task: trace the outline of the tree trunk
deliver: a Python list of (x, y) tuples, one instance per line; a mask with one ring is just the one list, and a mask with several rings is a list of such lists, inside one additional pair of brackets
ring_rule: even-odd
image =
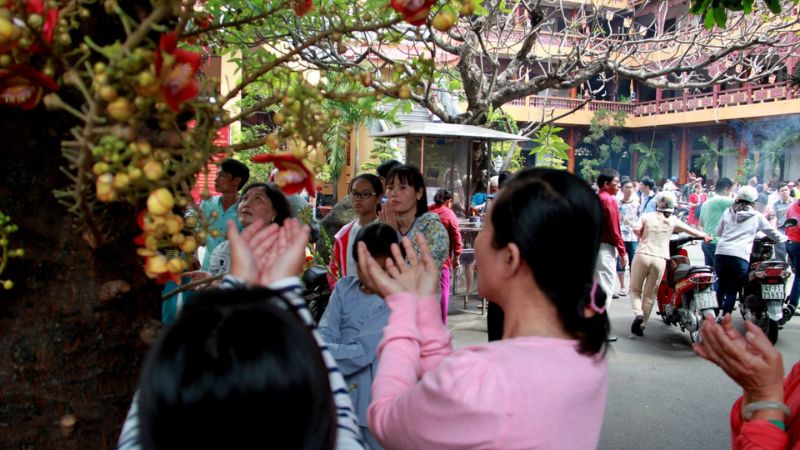
[[(160, 303), (157, 287), (145, 278), (131, 241), (137, 232), (134, 207), (116, 205), (109, 209), (109, 217), (115, 220), (117, 238), (93, 250), (82, 236), (80, 222), (56, 201), (52, 190), (67, 187), (67, 179), (58, 169), (67, 163), (61, 156), (58, 140), (67, 133), (70, 124), (65, 116), (49, 113), (41, 106), (28, 112), (0, 106), (0, 127), (2, 137), (3, 173), (0, 177), (0, 207), (19, 227), (19, 231), (11, 235), (11, 248), (24, 248), (25, 257), (11, 259), (3, 278), (14, 280), (15, 287), (11, 291), (0, 290), (0, 449), (52, 448), (99, 449), (114, 446), (134, 389), (146, 347), (139, 334), (146, 319), (160, 317)], [(128, 283), (130, 290), (114, 299), (100, 292), (105, 283), (118, 280)], [(72, 414), (77, 420), (73, 428), (61, 426), (61, 418)]]

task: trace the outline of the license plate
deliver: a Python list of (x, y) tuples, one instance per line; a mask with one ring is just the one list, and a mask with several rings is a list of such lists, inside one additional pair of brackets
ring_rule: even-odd
[(767, 300), (783, 300), (785, 297), (784, 285), (780, 284), (773, 285), (762, 285), (762, 299)]
[(716, 295), (712, 292), (700, 292), (695, 294), (695, 301), (696, 309), (701, 310), (713, 308), (717, 308), (718, 306)]

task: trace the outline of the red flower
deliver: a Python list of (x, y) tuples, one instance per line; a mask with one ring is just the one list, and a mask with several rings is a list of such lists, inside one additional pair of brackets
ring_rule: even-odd
[(42, 31), (42, 37), (47, 44), (51, 44), (53, 40), (53, 36), (58, 22), (59, 14), (59, 10), (56, 8), (46, 8), (45, 1), (43, 0), (28, 0), (26, 6), (28, 14), (40, 14), (44, 19)]
[(289, 153), (282, 153), (280, 154), (264, 154), (256, 155), (251, 158), (251, 162), (262, 163), (273, 163), (280, 172), (276, 175), (276, 182), (283, 192), (287, 194), (295, 194), (300, 192), (304, 189), (310, 194), (314, 194), (314, 175), (307, 168), (303, 162)]
[(292, 4), (294, 9), (297, 16), (302, 17), (310, 11), (314, 9), (313, 0), (292, 0)]
[(180, 104), (192, 100), (198, 95), (199, 91), (195, 76), (200, 66), (202, 56), (198, 53), (177, 49), (177, 36), (175, 31), (161, 35), (159, 47), (155, 55), (156, 74), (160, 81), (162, 97), (174, 112), (180, 112)]
[(14, 107), (18, 107), (25, 110), (29, 110), (35, 107), (41, 99), (45, 91), (56, 91), (59, 87), (52, 79), (46, 76), (31, 66), (26, 64), (15, 64), (6, 69), (0, 69), (0, 105), (4, 104)]
[(424, 24), (426, 20), (431, 8), (434, 4), (436, 0), (391, 0), (391, 6), (397, 11), (404, 16), (404, 19), (410, 24), (416, 26)]

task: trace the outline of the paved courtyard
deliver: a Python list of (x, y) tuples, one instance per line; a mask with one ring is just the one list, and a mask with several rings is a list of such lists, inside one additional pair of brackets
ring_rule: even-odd
[[(731, 405), (742, 392), (720, 369), (695, 355), (691, 349), (688, 334), (677, 327), (664, 325), (654, 313), (644, 338), (640, 338), (629, 333), (632, 316), (628, 297), (614, 300), (610, 308), (612, 334), (619, 338), (608, 353), (610, 379), (609, 394), (600, 449), (652, 449), (685, 448), (730, 449), (728, 417)], [(454, 332), (454, 343), (457, 348), (486, 342), (486, 319), (477, 308), (477, 299), (471, 300), (468, 309), (463, 310), (463, 296), (457, 296), (450, 303), (449, 325)], [(796, 317), (781, 332), (776, 347), (782, 352), (787, 373), (794, 363), (800, 360), (800, 317)], [(702, 264), (702, 255), (698, 245), (689, 247), (690, 257), (695, 264)], [(734, 314), (735, 323), (742, 329), (742, 320), (737, 310)]]

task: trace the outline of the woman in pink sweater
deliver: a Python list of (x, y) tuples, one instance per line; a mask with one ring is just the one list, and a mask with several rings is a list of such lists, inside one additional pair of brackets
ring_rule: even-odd
[[(597, 448), (607, 396), (607, 368), (604, 356), (609, 327), (604, 295), (592, 278), (600, 241), (601, 210), (596, 196), (583, 181), (564, 171), (537, 168), (517, 174), (494, 203), (484, 229), (476, 241), (476, 259), (481, 271), (478, 287), (480, 294), (495, 301), (505, 312), (503, 340), (453, 351), (449, 332), (441, 321), (436, 291), (440, 275), (423, 238), (417, 237), (422, 261), (418, 261), (408, 239), (403, 239), (409, 263), (403, 262), (398, 247), (394, 247), (395, 261), (387, 260), (386, 272), (370, 258), (363, 245), (358, 248), (365, 283), (382, 293), (392, 313), (378, 349), (379, 364), (368, 414), (369, 428), (387, 449), (468, 449)], [(552, 236), (571, 236), (573, 252), (564, 252), (560, 241)]]

